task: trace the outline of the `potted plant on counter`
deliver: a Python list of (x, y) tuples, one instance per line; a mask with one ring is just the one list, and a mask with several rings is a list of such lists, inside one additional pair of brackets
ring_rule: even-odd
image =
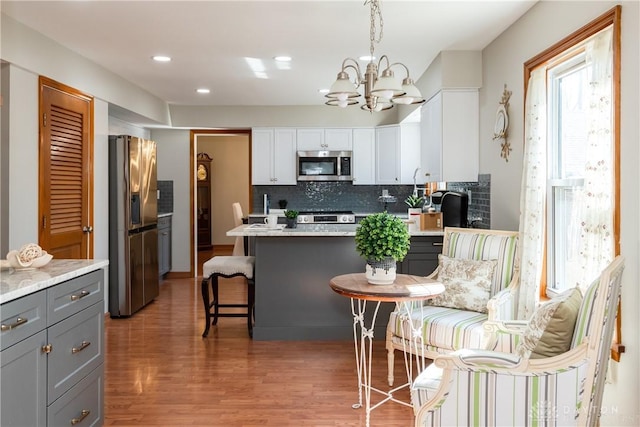
[(386, 212), (369, 215), (358, 224), (355, 236), (356, 250), (366, 261), (366, 278), (370, 284), (382, 285), (391, 284), (395, 281), (396, 273), (396, 263), (403, 260), (410, 248), (410, 237), (407, 227), (401, 219)]
[(285, 209), (284, 214), (286, 218), (286, 228), (296, 228), (297, 226), (297, 220), (299, 213), (298, 211), (294, 210), (286, 210)]

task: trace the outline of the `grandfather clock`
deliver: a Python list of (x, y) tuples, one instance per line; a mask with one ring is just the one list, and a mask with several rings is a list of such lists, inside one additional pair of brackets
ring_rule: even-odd
[(211, 202), (211, 166), (212, 158), (206, 153), (198, 153), (197, 158), (197, 241), (199, 250), (206, 250), (212, 248), (212, 239)]

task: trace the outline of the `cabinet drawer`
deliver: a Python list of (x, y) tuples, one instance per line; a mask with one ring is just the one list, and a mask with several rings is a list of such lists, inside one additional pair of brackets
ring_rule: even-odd
[(104, 274), (103, 270), (98, 270), (73, 279), (51, 288), (47, 289), (47, 324), (50, 326), (104, 299)]
[(72, 386), (102, 363), (104, 358), (103, 341), (104, 324), (103, 303), (98, 303), (56, 324), (48, 329), (48, 338), (52, 348), (48, 356), (48, 402), (50, 403), (56, 400)]
[(442, 253), (443, 245), (443, 236), (427, 237), (415, 237), (414, 235), (411, 239), (410, 253), (428, 253), (437, 254)]
[(79, 427), (100, 426), (103, 424), (103, 393), (104, 389), (103, 378), (103, 368), (101, 365), (64, 394), (56, 401), (47, 408), (47, 423), (48, 427), (61, 426), (75, 426)]
[(30, 336), (44, 329), (47, 325), (46, 306), (46, 291), (44, 290), (4, 304), (0, 308), (1, 325), (0, 336), (0, 350), (3, 350)]
[(158, 229), (170, 227), (171, 225), (171, 216), (166, 216), (164, 217), (159, 217), (158, 220)]

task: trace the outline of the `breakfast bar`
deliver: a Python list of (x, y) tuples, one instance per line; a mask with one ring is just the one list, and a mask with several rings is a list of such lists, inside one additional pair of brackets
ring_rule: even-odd
[[(252, 332), (255, 340), (320, 340), (353, 339), (353, 318), (350, 314), (349, 301), (333, 292), (328, 285), (332, 277), (344, 274), (364, 272), (366, 262), (356, 253), (354, 239), (357, 224), (299, 224), (297, 228), (271, 228), (257, 224), (245, 224), (228, 231), (226, 235), (236, 237), (248, 237), (251, 254), (255, 256), (255, 325)], [(412, 232), (412, 245), (418, 247), (426, 241), (432, 241), (436, 246), (429, 246), (439, 253), (443, 230)], [(385, 303), (380, 309), (375, 327), (377, 337), (383, 337), (388, 316), (395, 306), (391, 303)], [(400, 273), (410, 264), (398, 263)]]

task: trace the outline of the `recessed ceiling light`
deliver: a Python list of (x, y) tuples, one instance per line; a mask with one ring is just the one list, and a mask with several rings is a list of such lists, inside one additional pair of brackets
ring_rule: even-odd
[(200, 88), (196, 89), (196, 92), (202, 94), (206, 94), (210, 93), (210, 89), (206, 88)]
[(167, 62), (171, 61), (171, 57), (162, 55), (157, 55), (152, 57), (153, 60), (159, 62)]
[(293, 59), (291, 57), (287, 56), (276, 56), (275, 55), (274, 60), (281, 62), (289, 62)]

